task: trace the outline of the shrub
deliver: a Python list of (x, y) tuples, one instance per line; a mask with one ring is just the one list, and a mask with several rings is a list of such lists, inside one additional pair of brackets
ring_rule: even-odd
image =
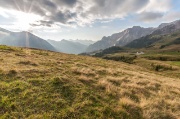
[(167, 45), (161, 45), (160, 48), (161, 49), (165, 48)]
[(162, 56), (147, 56), (143, 57), (146, 58), (150, 60), (154, 60), (167, 61), (180, 61), (180, 57), (176, 56), (166, 56), (160, 55)]
[(107, 54), (110, 54), (120, 52), (125, 50), (121, 47), (115, 46), (108, 48), (99, 53), (97, 53), (93, 56), (97, 57), (101, 57)]
[(117, 61), (121, 61), (127, 63), (132, 64), (133, 62), (137, 57), (138, 56), (118, 56), (110, 57), (107, 56), (103, 57), (104, 59)]
[(162, 71), (169, 70), (173, 70), (172, 66), (168, 66), (156, 64), (151, 64), (151, 65), (155, 71)]
[(8, 73), (9, 76), (13, 76), (17, 75), (17, 71), (15, 70), (10, 70)]
[(38, 66), (36, 63), (33, 63), (29, 61), (20, 61), (19, 64), (27, 65)]
[(61, 83), (61, 79), (59, 77), (55, 77), (55, 79), (54, 77), (52, 83), (55, 85), (59, 85)]

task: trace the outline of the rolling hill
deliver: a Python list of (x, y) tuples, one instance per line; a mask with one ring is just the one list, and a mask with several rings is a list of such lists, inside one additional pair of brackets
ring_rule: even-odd
[[(92, 119), (99, 118), (104, 119), (108, 118), (125, 119), (178, 119), (180, 116), (180, 86), (179, 88), (180, 83), (179, 76), (180, 66), (178, 63), (171, 65), (173, 70), (164, 71), (159, 72), (151, 70), (145, 67), (134, 64), (130, 64), (85, 56), (71, 55), (60, 53), (41, 50), (30, 49), (2, 46), (0, 46), (0, 104), (0, 118), (10, 119), (11, 118), (27, 118), (31, 119), (50, 118), (61, 118), (65, 119), (70, 118), (85, 118)], [(162, 62), (153, 61), (153, 67), (157, 63), (164, 63)], [(146, 59), (142, 62), (138, 62), (141, 64), (146, 63)], [(177, 75), (169, 75), (176, 71)], [(167, 71), (170, 73), (167, 75)]]

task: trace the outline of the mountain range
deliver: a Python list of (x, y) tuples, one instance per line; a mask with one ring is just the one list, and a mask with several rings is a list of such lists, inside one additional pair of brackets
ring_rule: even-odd
[(149, 27), (151, 28), (145, 28), (138, 26), (134, 26), (123, 31), (118, 33), (112, 34), (113, 35), (107, 37), (105, 36), (99, 41), (95, 42), (90, 40), (60, 40), (62, 41), (47, 40), (47, 41), (31, 33), (23, 31), (24, 32), (12, 32), (2, 28), (0, 28), (0, 43), (1, 45), (5, 45), (23, 47), (34, 48), (47, 50), (60, 52), (72, 54), (79, 54), (85, 52), (92, 52), (100, 50), (102, 50), (115, 46), (125, 47), (134, 48), (144, 48), (152, 46), (155, 42), (159, 41), (163, 38), (161, 37), (167, 37), (163, 35), (171, 34), (180, 30), (180, 20), (179, 20), (172, 22), (168, 23), (164, 23), (160, 24), (157, 28)]
[(119, 33), (117, 33), (107, 37), (105, 36), (99, 41), (89, 46), (86, 51), (89, 52), (96, 51), (101, 49), (105, 49), (113, 46), (124, 46), (129, 43), (138, 38), (139, 38), (143, 36), (145, 36), (152, 33), (154, 29), (155, 28), (145, 28), (138, 26), (133, 26), (135, 27), (129, 28)]
[[(99, 57), (103, 57), (107, 55), (112, 55), (117, 53), (122, 54), (126, 53), (130, 53), (130, 54), (137, 51), (154, 52), (170, 52), (174, 51), (176, 52), (180, 52), (180, 30), (175, 31), (175, 32), (164, 35), (155, 35), (151, 34), (136, 40), (126, 45), (125, 47), (115, 46), (110, 47), (103, 50), (96, 51), (89, 53), (83, 53), (80, 55), (87, 55)], [(140, 54), (144, 54), (144, 52), (140, 52)]]
[(133, 43), (135, 46), (135, 44), (138, 40), (139, 39), (145, 38), (149, 35), (163, 35), (174, 32), (175, 31), (179, 29), (180, 29), (180, 20), (179, 20), (172, 22), (168, 23), (164, 23), (160, 24), (157, 28), (145, 28), (138, 26), (134, 26), (131, 28), (129, 28), (121, 32), (113, 34), (113, 35), (106, 37), (105, 36), (99, 41), (98, 41), (91, 45), (87, 48), (86, 52), (91, 52), (101, 50), (103, 50), (110, 47), (115, 46), (133, 46)]
[(31, 33), (23, 31), (24, 32), (12, 32), (2, 28), (0, 28), (0, 44), (3, 45), (14, 46), (21, 47), (34, 48), (47, 50), (60, 52), (72, 54), (78, 54), (86, 51), (86, 49), (89, 45), (94, 43), (93, 41), (89, 40), (60, 40), (62, 41), (47, 40), (47, 41), (34, 35)]

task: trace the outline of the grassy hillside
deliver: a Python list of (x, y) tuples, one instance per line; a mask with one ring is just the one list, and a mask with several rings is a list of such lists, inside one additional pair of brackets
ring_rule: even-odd
[[(0, 46), (0, 118), (5, 119), (23, 118), (32, 119), (39, 119), (43, 118), (47, 119), (52, 118), (80, 118), (84, 119), (88, 118), (93, 119), (97, 118), (104, 119), (161, 119), (178, 119), (180, 116), (180, 79), (177, 77), (165, 76), (138, 65), (119, 62), (84, 56), (70, 55), (40, 50), (17, 48), (4, 46)], [(179, 62), (174, 62), (177, 67), (179, 66)]]
[[(136, 65), (144, 68), (147, 69), (153, 73), (160, 75), (166, 76), (174, 78), (180, 78), (180, 64), (179, 66), (180, 60), (180, 52), (175, 50), (176, 51), (157, 51), (153, 50), (135, 49), (137, 50), (121, 51), (115, 53), (111, 53), (113, 52), (107, 54), (102, 52), (103, 53), (97, 53), (93, 56), (98, 57), (99, 57), (103, 59), (111, 60), (120, 62), (124, 62), (130, 64)], [(141, 52), (139, 51), (143, 51), (143, 54), (139, 54), (136, 52)], [(100, 54), (102, 55), (97, 55)]]

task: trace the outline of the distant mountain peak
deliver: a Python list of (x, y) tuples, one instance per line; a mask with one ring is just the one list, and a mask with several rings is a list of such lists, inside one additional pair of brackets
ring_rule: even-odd
[(139, 29), (144, 27), (138, 26), (133, 26), (132, 29)]
[(163, 35), (171, 33), (177, 30), (180, 30), (180, 20), (176, 20), (176, 21), (168, 23), (163, 23), (158, 26), (158, 28), (151, 34)]
[(62, 39), (64, 40), (58, 41), (50, 40), (46, 40), (52, 45), (60, 52), (71, 54), (79, 54), (85, 51), (85, 50), (88, 46), (85, 45), (78, 42), (76, 42), (68, 40)]
[(180, 20), (178, 20), (168, 23), (161, 23), (158, 27), (158, 29), (160, 29), (166, 26), (174, 24), (175, 25), (179, 23), (180, 23)]

